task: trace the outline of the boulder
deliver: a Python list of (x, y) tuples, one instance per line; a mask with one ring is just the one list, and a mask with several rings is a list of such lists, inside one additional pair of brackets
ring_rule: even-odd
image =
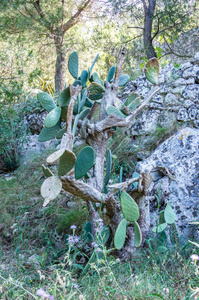
[[(197, 237), (197, 226), (189, 223), (193, 221), (199, 221), (199, 129), (195, 129), (188, 127), (186, 127), (165, 141), (145, 160), (137, 164), (137, 172), (150, 172), (155, 175), (152, 183), (150, 187), (151, 211), (151, 225), (153, 228), (156, 224), (157, 218), (157, 196), (161, 205), (160, 210), (164, 209), (167, 202), (170, 203), (176, 214), (177, 219), (176, 223), (179, 233), (186, 239), (192, 239)], [(161, 172), (162, 168), (168, 171), (168, 176), (165, 172)], [(159, 174), (157, 177), (157, 170), (159, 170)], [(173, 174), (170, 177), (169, 174)]]

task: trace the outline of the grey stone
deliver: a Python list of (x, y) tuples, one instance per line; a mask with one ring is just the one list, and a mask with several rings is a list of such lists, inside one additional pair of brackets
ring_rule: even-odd
[(198, 111), (196, 107), (197, 106), (191, 105), (188, 110), (188, 114), (190, 119), (192, 120), (196, 119), (196, 118)]
[(178, 121), (182, 121), (186, 122), (187, 121), (189, 117), (188, 114), (187, 109), (183, 108), (181, 108), (178, 113), (177, 115), (177, 119)]
[(183, 78), (187, 79), (192, 77), (196, 77), (197, 70), (198, 72), (199, 70), (199, 66), (196, 65), (187, 69), (183, 72)]
[(184, 107), (187, 108), (188, 108), (192, 105), (194, 105), (194, 102), (190, 100), (185, 100), (183, 104)]
[[(176, 134), (165, 141), (155, 150), (149, 158), (137, 164), (137, 171), (142, 172), (151, 171), (158, 166), (163, 166), (168, 169), (174, 174), (174, 178), (169, 178), (167, 175), (167, 182), (161, 184), (161, 179), (155, 183), (154, 187), (149, 196), (157, 195), (158, 186), (159, 184), (159, 192), (164, 202), (169, 201), (175, 212), (177, 217), (176, 221), (179, 232), (188, 239), (192, 238), (196, 228), (188, 223), (199, 219), (199, 178), (198, 174), (199, 162), (199, 130), (190, 128), (187, 127), (181, 130)], [(157, 215), (157, 211), (152, 211), (152, 226), (155, 226), (154, 220)], [(152, 207), (153, 203), (151, 203)]]
[(164, 102), (165, 100), (165, 104), (166, 106), (171, 105), (172, 106), (178, 104), (178, 100), (176, 96), (177, 95), (171, 94), (173, 93), (168, 93), (166, 96)]
[(187, 62), (183, 64), (180, 66), (180, 69), (183, 71), (193, 66), (191, 62)]
[(193, 99), (193, 100), (198, 98), (199, 94), (199, 85), (195, 84), (192, 84), (194, 85), (187, 86), (184, 90), (182, 94), (184, 98)]
[(151, 101), (154, 102), (161, 104), (163, 104), (164, 100), (162, 95), (156, 94), (152, 99)]

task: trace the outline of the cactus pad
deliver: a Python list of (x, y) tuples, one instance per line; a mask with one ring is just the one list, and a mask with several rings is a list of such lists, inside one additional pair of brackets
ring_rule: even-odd
[(94, 72), (92, 76), (91, 77), (90, 81), (93, 82), (100, 84), (102, 87), (104, 84), (102, 80), (101, 80), (97, 72)]
[(57, 104), (61, 107), (68, 106), (68, 105), (70, 101), (70, 91), (68, 86), (67, 88), (66, 88), (60, 93), (58, 97)]
[(147, 63), (145, 69), (145, 73), (146, 77), (150, 82), (154, 84), (158, 84), (159, 78), (159, 64), (157, 58), (151, 58)]
[(123, 74), (125, 75), (121, 75), (119, 81), (119, 86), (123, 86), (128, 82), (130, 78), (128, 74)]
[(39, 142), (43, 142), (48, 141), (54, 138), (55, 138), (55, 137), (59, 130), (60, 126), (60, 121), (58, 121), (58, 123), (54, 126), (50, 128), (48, 128), (44, 127), (41, 131), (39, 135), (38, 140)]
[(75, 178), (78, 179), (79, 179), (86, 175), (89, 170), (91, 169), (94, 164), (95, 160), (95, 153), (92, 147), (88, 146), (87, 146), (83, 148), (78, 155), (77, 158), (75, 166)]
[(80, 112), (79, 119), (83, 120), (89, 113), (91, 110), (90, 108), (88, 108), (84, 109), (81, 113)]
[(167, 223), (163, 223), (153, 228), (152, 231), (155, 233), (159, 233), (165, 230), (167, 226)]
[(138, 107), (141, 103), (141, 98), (137, 98), (133, 100), (128, 106), (128, 109), (129, 107), (131, 111)]
[(109, 150), (108, 153), (106, 167), (106, 173), (104, 182), (105, 186), (106, 184), (107, 186), (110, 179), (111, 171), (112, 161), (111, 150)]
[(66, 149), (61, 149), (57, 151), (56, 151), (50, 155), (48, 157), (46, 160), (47, 163), (52, 164), (56, 162), (63, 154), (65, 150)]
[(63, 176), (71, 170), (74, 166), (76, 161), (76, 157), (74, 153), (71, 151), (67, 150), (66, 149), (60, 157), (59, 161), (58, 174), (61, 176)]
[(106, 109), (106, 113), (109, 115), (114, 113), (115, 114), (121, 117), (121, 118), (125, 118), (126, 117), (120, 110), (113, 106), (108, 106)]
[(168, 202), (164, 211), (164, 215), (165, 221), (167, 224), (173, 224), (175, 222), (176, 218), (175, 212), (174, 212), (173, 208), (172, 208), (170, 203)]
[(108, 82), (112, 82), (113, 79), (115, 74), (116, 68), (115, 66), (112, 66), (109, 71), (107, 78), (107, 79)]
[(54, 109), (49, 112), (45, 119), (44, 125), (46, 126), (44, 127), (50, 128), (56, 125), (60, 118), (61, 114), (61, 107), (55, 107)]
[(79, 68), (78, 64), (79, 66), (78, 61), (78, 55), (76, 51), (75, 51), (71, 53), (69, 57), (68, 64), (68, 69), (71, 75), (76, 79), (78, 78), (78, 66)]
[(62, 127), (56, 135), (57, 140), (58, 139), (61, 139), (66, 131), (66, 126)]
[(136, 247), (140, 247), (140, 246), (142, 242), (142, 236), (140, 228), (138, 223), (135, 221), (134, 224), (134, 246)]
[(128, 97), (125, 103), (126, 107), (127, 106), (133, 101), (137, 98), (141, 97), (140, 96), (138, 93), (134, 92), (132, 92)]
[(53, 174), (51, 170), (47, 167), (44, 167), (46, 166), (42, 164), (42, 169), (45, 176), (46, 177), (48, 178), (49, 177), (53, 176)]
[(60, 193), (62, 188), (62, 183), (60, 179), (56, 176), (52, 176), (48, 178), (43, 182), (43, 183), (41, 187), (41, 194), (42, 196), (45, 200), (43, 206), (46, 206), (50, 201), (55, 199)]
[(123, 246), (125, 241), (126, 235), (126, 223), (127, 223), (126, 219), (123, 219), (118, 226), (114, 237), (114, 244), (116, 248), (116, 249), (120, 250)]
[(82, 87), (86, 87), (86, 85), (88, 78), (88, 74), (87, 70), (83, 70), (81, 74), (81, 81)]
[(53, 99), (48, 93), (42, 92), (37, 94), (37, 98), (40, 103), (44, 109), (45, 109), (49, 112), (55, 108), (56, 107), (55, 103)]
[(78, 80), (78, 79), (74, 81), (73, 86), (77, 86), (77, 85), (81, 86), (82, 84), (81, 80)]
[(94, 60), (90, 69), (89, 70), (89, 80), (90, 78), (91, 77), (93, 68), (99, 56), (99, 53), (98, 53)]
[(121, 195), (121, 206), (123, 214), (126, 219), (131, 222), (136, 221), (139, 219), (139, 209), (137, 204), (134, 200), (128, 193), (124, 192), (122, 192)]
[(97, 83), (93, 82), (94, 83), (91, 83), (87, 89), (88, 89), (88, 98), (92, 100), (98, 100), (102, 98), (103, 96), (104, 91), (105, 93), (105, 88), (101, 85)]

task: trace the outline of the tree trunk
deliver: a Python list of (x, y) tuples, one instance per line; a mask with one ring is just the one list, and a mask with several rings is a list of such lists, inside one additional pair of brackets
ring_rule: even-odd
[(144, 28), (144, 45), (148, 60), (154, 57), (157, 57), (157, 55), (153, 46), (152, 39), (152, 29), (153, 19), (156, 2), (155, 0), (150, 0), (149, 7), (145, 7), (145, 11)]
[(55, 92), (56, 94), (61, 92), (64, 89), (65, 85), (65, 79), (66, 61), (66, 51), (64, 48), (62, 41), (56, 40), (55, 39), (56, 54), (57, 58), (56, 56), (55, 76)]

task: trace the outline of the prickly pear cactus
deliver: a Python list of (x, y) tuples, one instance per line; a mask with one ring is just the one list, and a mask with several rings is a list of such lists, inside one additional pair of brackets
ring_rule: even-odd
[(54, 109), (49, 112), (45, 119), (44, 126), (45, 124), (45, 127), (49, 128), (55, 126), (59, 120), (61, 115), (61, 107), (55, 107)]
[(40, 133), (38, 139), (39, 142), (43, 142), (48, 141), (54, 138), (55, 138), (56, 135), (59, 131), (61, 122), (59, 120), (58, 123), (52, 127), (48, 128), (44, 127), (43, 128)]
[(145, 74), (148, 80), (152, 83), (157, 85), (159, 81), (159, 64), (157, 58), (151, 58), (147, 63), (145, 69)]
[(75, 51), (71, 53), (69, 57), (68, 64), (68, 69), (70, 73), (73, 77), (73, 78), (77, 79), (78, 77), (78, 69), (79, 65), (78, 60), (78, 55), (76, 51)]
[(114, 237), (114, 242), (115, 248), (119, 250), (123, 247), (126, 237), (126, 227), (127, 223), (126, 219), (123, 219), (118, 226)]
[(120, 78), (119, 82), (119, 86), (123, 86), (128, 82), (130, 78), (128, 74), (123, 74), (125, 75), (121, 75)]
[(142, 242), (142, 236), (140, 228), (138, 223), (135, 221), (134, 224), (134, 246), (136, 247), (140, 247), (140, 246)]
[(51, 170), (47, 167), (45, 167), (42, 163), (42, 169), (45, 176), (46, 177), (48, 178), (49, 177), (53, 176), (53, 174)]
[(49, 112), (55, 108), (56, 107), (55, 103), (53, 99), (48, 93), (42, 92), (37, 94), (37, 98), (40, 103), (44, 109), (45, 109)]
[(109, 71), (107, 78), (107, 81), (111, 83), (113, 80), (115, 74), (116, 68), (115, 66), (112, 66)]
[(125, 118), (127, 116), (123, 114), (120, 110), (113, 106), (109, 106), (106, 108), (106, 112), (108, 116), (109, 115), (113, 113), (121, 117), (121, 118)]
[(139, 209), (137, 204), (134, 200), (128, 193), (124, 192), (122, 192), (121, 195), (121, 206), (123, 214), (126, 219), (131, 222), (137, 221), (139, 218)]
[(47, 178), (43, 183), (41, 187), (41, 194), (44, 199), (45, 199), (43, 205), (44, 206), (46, 206), (50, 201), (55, 199), (60, 193), (62, 188), (62, 183), (58, 176), (52, 176), (48, 178)]
[(65, 150), (63, 154), (60, 156), (59, 160), (58, 175), (63, 176), (71, 170), (74, 166), (76, 161), (76, 157), (74, 153), (72, 151), (66, 150)]
[(77, 158), (75, 166), (75, 178), (78, 179), (79, 179), (86, 175), (89, 170), (93, 167), (95, 160), (95, 153), (92, 147), (88, 146), (87, 146), (83, 148), (78, 155)]

